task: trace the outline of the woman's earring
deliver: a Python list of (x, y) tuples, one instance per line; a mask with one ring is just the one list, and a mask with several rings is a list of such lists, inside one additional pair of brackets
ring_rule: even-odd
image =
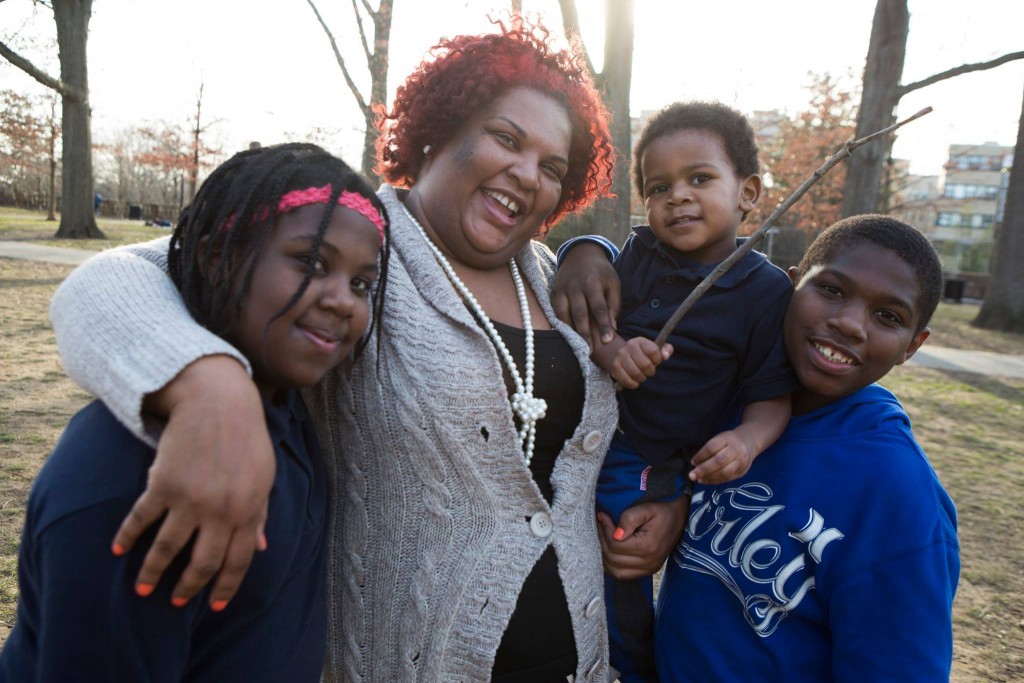
[(429, 144), (424, 146), (422, 151), (423, 151), (424, 156), (429, 156), (431, 149), (431, 144), (430, 146)]

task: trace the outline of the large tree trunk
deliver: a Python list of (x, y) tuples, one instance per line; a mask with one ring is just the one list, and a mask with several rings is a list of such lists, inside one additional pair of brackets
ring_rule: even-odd
[(104, 238), (103, 234), (96, 225), (94, 211), (94, 191), (92, 166), (91, 113), (89, 106), (86, 49), (92, 0), (53, 0), (53, 8), (56, 24), (62, 81), (82, 94), (79, 98), (62, 92), (62, 134), (63, 156), (61, 218), (56, 238)]
[[(583, 214), (567, 216), (561, 220), (549, 240), (551, 247), (575, 235), (598, 233), (621, 245), (630, 233), (630, 205), (631, 187), (629, 170), (631, 149), (631, 120), (629, 107), (634, 40), (634, 0), (606, 0), (604, 65), (601, 73), (595, 75), (595, 81), (611, 114), (610, 130), (616, 153), (612, 190), (614, 197), (599, 200)], [(574, 0), (560, 0), (564, 28), (567, 34), (579, 35), (578, 15)], [(593, 69), (588, 53), (587, 60)]]
[(997, 224), (991, 283), (983, 304), (973, 324), (980, 328), (1024, 333), (1024, 279), (1020, 274), (1020, 264), (1024, 262), (1024, 101), (1022, 109), (1002, 223)]
[(611, 113), (611, 132), (616, 155), (612, 190), (616, 197), (599, 201), (596, 210), (598, 232), (605, 235), (617, 244), (623, 244), (630, 231), (630, 207), (631, 188), (630, 177), (631, 129), (630, 104), (631, 79), (634, 43), (634, 0), (608, 0), (606, 7), (606, 26), (602, 78), (604, 89), (604, 100)]
[[(895, 109), (901, 94), (899, 88), (904, 65), (909, 24), (909, 13), (906, 0), (877, 0), (863, 79), (862, 97), (859, 109), (855, 137), (860, 138), (892, 125), (895, 121)], [(880, 211), (879, 192), (882, 171), (892, 145), (892, 136), (886, 136), (862, 146), (847, 162), (847, 173), (843, 193), (842, 216)]]

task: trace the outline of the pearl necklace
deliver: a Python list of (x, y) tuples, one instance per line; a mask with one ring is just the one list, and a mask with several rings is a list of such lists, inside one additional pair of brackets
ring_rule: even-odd
[(514, 258), (509, 261), (509, 267), (514, 283), (521, 311), (525, 333), (525, 380), (521, 377), (511, 354), (497, 330), (472, 293), (457, 275), (450, 263), (409, 210), (403, 205), (405, 212), (425, 241), (453, 285), (480, 321), (509, 371), (516, 390), (511, 399), (511, 406), (515, 415), (519, 417), (521, 425), (518, 431), (520, 443), (524, 450), (524, 461), (528, 467), (532, 459), (535, 442), (537, 421), (545, 417), (547, 405), (546, 400), (533, 396), (534, 367), (535, 363), (534, 334), (525, 287)]

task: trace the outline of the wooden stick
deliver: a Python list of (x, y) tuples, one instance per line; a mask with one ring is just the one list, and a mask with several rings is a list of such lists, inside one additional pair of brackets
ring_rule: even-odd
[(717, 280), (764, 239), (773, 223), (801, 197), (814, 184), (839, 162), (851, 156), (855, 149), (931, 112), (932, 107), (926, 107), (912, 116), (900, 122), (859, 139), (848, 141), (822, 164), (817, 170), (800, 185), (794, 193), (778, 206), (757, 231), (753, 234), (728, 257), (716, 266), (679, 306), (662, 328), (654, 342), (659, 346), (663, 345), (672, 331), (687, 312), (691, 309), (698, 299), (706, 293)]

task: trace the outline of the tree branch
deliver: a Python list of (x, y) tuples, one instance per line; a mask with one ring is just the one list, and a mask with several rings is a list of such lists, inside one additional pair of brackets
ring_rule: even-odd
[(563, 30), (567, 37), (574, 37), (579, 40), (580, 47), (581, 46), (588, 70), (596, 79), (599, 75), (595, 70), (589, 52), (582, 40), (580, 29), (578, 14), (576, 9), (575, 0), (559, 0), (559, 4), (562, 16)]
[[(364, 54), (368, 64), (372, 63), (372, 56), (366, 34), (364, 28), (363, 23), (356, 0), (351, 0), (352, 7), (358, 30), (361, 44), (364, 50)], [(375, 14), (366, 1), (362, 0), (363, 6), (370, 15), (372, 19), (375, 19)]]
[(985, 62), (964, 64), (913, 83), (898, 87), (897, 96), (901, 97), (913, 91), (956, 76), (971, 72), (991, 69), (1011, 61), (1024, 59), (1024, 50), (1019, 52), (1009, 53), (995, 59)]
[(706, 293), (716, 281), (766, 237), (769, 229), (777, 219), (833, 167), (843, 160), (851, 156), (855, 149), (931, 112), (932, 107), (927, 107), (912, 116), (891, 126), (856, 140), (849, 140), (831, 156), (809, 177), (800, 185), (794, 193), (778, 206), (757, 231), (753, 234), (727, 258), (716, 266), (679, 306), (660, 331), (654, 342), (659, 346), (663, 345), (672, 331), (687, 312), (691, 309), (698, 299)]
[(369, 107), (350, 75), (347, 69), (344, 58), (340, 53), (337, 43), (331, 31), (324, 21), (313, 0), (307, 0), (307, 4), (311, 7), (328, 39), (344, 78), (364, 116), (368, 116)]
[(15, 66), (43, 85), (65, 96), (75, 100), (87, 106), (87, 99), (84, 93), (80, 90), (48, 75), (30, 62), (16, 53), (8, 46), (0, 40), (0, 55)]

